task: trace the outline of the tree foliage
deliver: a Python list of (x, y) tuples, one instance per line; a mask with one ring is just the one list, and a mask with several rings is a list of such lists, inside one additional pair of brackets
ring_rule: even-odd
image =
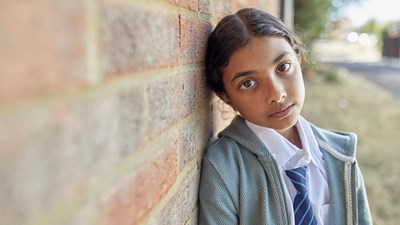
[(381, 48), (383, 43), (382, 36), (385, 30), (389, 29), (390, 27), (395, 25), (397, 23), (378, 23), (376, 20), (372, 19), (371, 19), (361, 26), (356, 30), (359, 33), (369, 33), (374, 34), (377, 39), (377, 46), (379, 49)]
[(318, 37), (324, 29), (326, 23), (328, 18), (328, 13), (331, 7), (331, 0), (295, 0), (295, 5), (294, 22), (295, 28), (303, 34), (306, 42), (310, 43), (317, 39)]
[(365, 0), (294, 0), (294, 5), (295, 9), (294, 16), (294, 20), (295, 28), (302, 33), (306, 37), (304, 37), (308, 43), (311, 43), (319, 37), (319, 36), (324, 30), (328, 20), (331, 12), (336, 12), (350, 4), (358, 4), (363, 2)]

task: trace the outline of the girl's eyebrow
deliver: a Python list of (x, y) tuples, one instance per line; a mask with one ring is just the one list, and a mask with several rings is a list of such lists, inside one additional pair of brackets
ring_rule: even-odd
[[(256, 73), (255, 71), (242, 71), (244, 72), (239, 72), (235, 74), (231, 81), (231, 83), (233, 83), (235, 79), (236, 79), (243, 76), (247, 76), (251, 74)], [(285, 51), (281, 53), (280, 53), (273, 61), (274, 64), (278, 63), (281, 59), (287, 55), (291, 54), (290, 53), (290, 52)]]
[(284, 52), (283, 52), (276, 57), (273, 61), (274, 64), (278, 62), (285, 56), (290, 54), (291, 53), (286, 51)]
[(239, 72), (235, 74), (231, 81), (231, 83), (233, 83), (235, 79), (239, 78), (243, 76), (248, 76), (256, 72), (254, 71), (242, 71), (244, 72)]

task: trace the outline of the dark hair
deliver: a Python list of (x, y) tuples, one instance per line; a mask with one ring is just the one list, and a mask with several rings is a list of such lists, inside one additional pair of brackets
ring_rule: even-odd
[(245, 8), (240, 10), (235, 14), (229, 15), (225, 17), (219, 22), (214, 30), (209, 37), (206, 51), (205, 62), (206, 83), (208, 87), (217, 93), (224, 92), (225, 90), (223, 83), (223, 70), (228, 65), (230, 57), (235, 51), (249, 43), (252, 37), (268, 36), (281, 37), (286, 39), (301, 60), (305, 51), (302, 43), (297, 35), (291, 30), (279, 19), (261, 10), (252, 8)]

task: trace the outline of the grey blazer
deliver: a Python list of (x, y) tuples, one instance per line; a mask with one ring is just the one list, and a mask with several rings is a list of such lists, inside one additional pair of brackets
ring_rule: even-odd
[[(277, 224), (286, 225), (291, 224), (287, 211), (286, 201), (284, 195), (282, 181), (276, 161), (270, 152), (250, 129), (242, 117), (237, 116), (229, 126), (219, 134), (219, 139), (213, 143), (203, 157), (199, 196), (199, 225), (206, 225), (242, 224), (251, 225), (273, 225)], [(356, 148), (356, 135), (352, 133), (332, 132), (317, 127), (310, 124), (316, 137), (326, 165), (330, 195), (330, 216), (333, 225), (353, 225), (358, 224), (363, 225), (372, 224), (365, 188), (362, 176), (355, 158)]]

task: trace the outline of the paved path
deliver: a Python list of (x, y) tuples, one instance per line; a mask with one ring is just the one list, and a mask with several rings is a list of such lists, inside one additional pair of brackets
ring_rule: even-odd
[(359, 75), (379, 85), (393, 93), (396, 97), (400, 98), (400, 60), (382, 60), (378, 51), (374, 48), (351, 44), (345, 44), (337, 42), (330, 42), (320, 41), (315, 44), (314, 49), (315, 58), (320, 62), (334, 65), (346, 68), (351, 73)]

